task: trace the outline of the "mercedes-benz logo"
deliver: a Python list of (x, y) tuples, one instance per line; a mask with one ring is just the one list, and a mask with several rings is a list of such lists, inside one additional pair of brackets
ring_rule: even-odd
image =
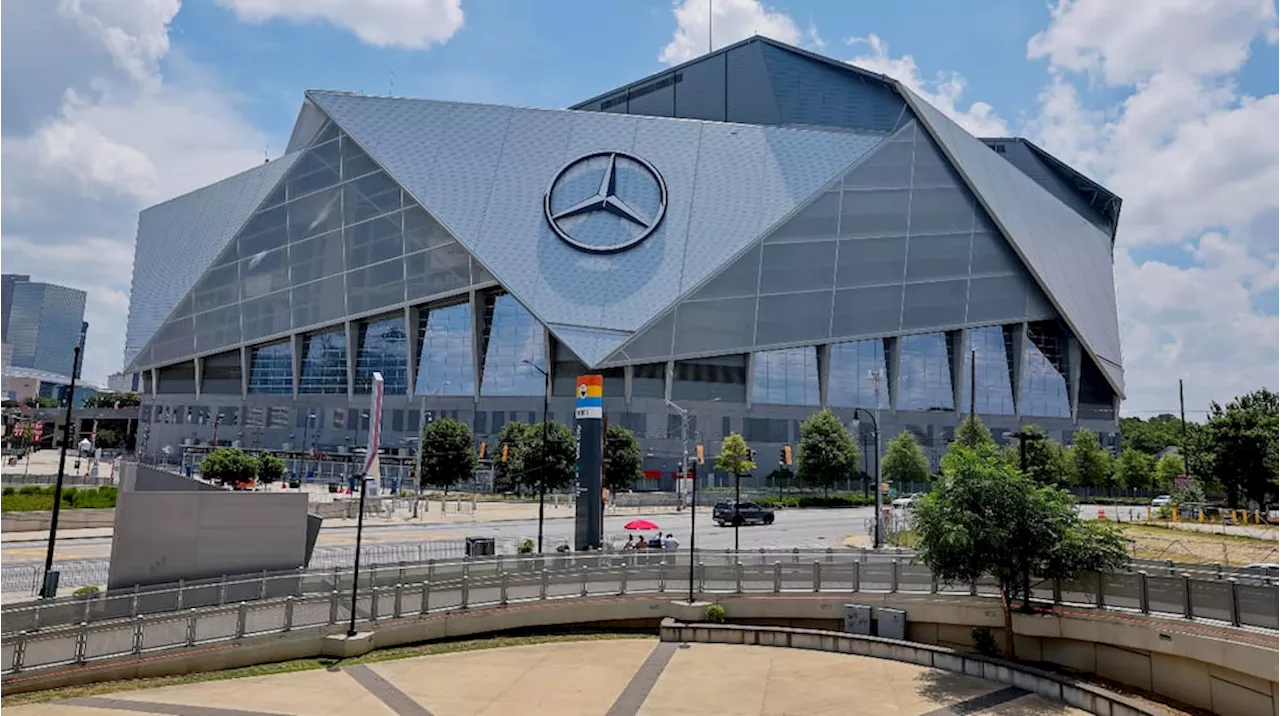
[(544, 197), (544, 210), (549, 226), (561, 239), (580, 250), (597, 253), (614, 253), (633, 247), (654, 232), (663, 219), (667, 204), (667, 189), (662, 177), (653, 165), (641, 158), (622, 152), (594, 152), (580, 157), (568, 163), (555, 174)]

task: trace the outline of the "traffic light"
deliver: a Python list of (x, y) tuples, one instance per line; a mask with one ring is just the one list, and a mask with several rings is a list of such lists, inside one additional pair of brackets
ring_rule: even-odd
[(792, 449), (789, 443), (783, 446), (781, 450), (781, 464), (788, 467), (792, 465)]
[(478, 450), (479, 459), (485, 459), (487, 451), (487, 443), (482, 441), (479, 446), (479, 452)]
[(697, 444), (695, 448), (696, 461), (699, 465), (705, 462), (704, 453), (704, 446), (701, 444)]
[(509, 454), (509, 446), (507, 443), (503, 443), (502, 446), (501, 457), (501, 461), (504, 463), (508, 462)]
[(749, 454), (748, 452), (749, 461), (756, 464), (756, 450), (753, 448), (749, 448)]

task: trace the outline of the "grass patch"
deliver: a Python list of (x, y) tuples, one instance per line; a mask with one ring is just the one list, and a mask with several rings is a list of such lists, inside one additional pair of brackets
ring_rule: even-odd
[(652, 634), (610, 632), (516, 636), (501, 636), (488, 638), (438, 642), (376, 650), (365, 655), (345, 660), (325, 657), (293, 660), (224, 670), (181, 675), (105, 682), (10, 695), (0, 698), (0, 706), (11, 706), (154, 688), (251, 677), (269, 676), (304, 671), (417, 657), (491, 649), (554, 643), (654, 638)]
[[(55, 487), (25, 486), (16, 490), (12, 487), (5, 487), (0, 495), (0, 512), (52, 511)], [(62, 509), (91, 509), (112, 508), (116, 506), (117, 496), (117, 487), (84, 488), (64, 487), (61, 497)]]
[(913, 549), (917, 547), (919, 542), (919, 534), (914, 530), (909, 529), (892, 532), (885, 531), (885, 541), (892, 546), (908, 549)]
[(1130, 540), (1130, 556), (1137, 559), (1170, 560), (1178, 562), (1232, 565), (1242, 565), (1277, 561), (1277, 543), (1274, 537), (1267, 539), (1241, 535), (1193, 531), (1155, 525), (1140, 525), (1122, 524), (1121, 528), (1126, 538)]

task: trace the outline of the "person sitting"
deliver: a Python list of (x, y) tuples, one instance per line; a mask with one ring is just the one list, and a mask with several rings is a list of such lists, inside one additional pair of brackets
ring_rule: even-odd
[(663, 549), (663, 543), (661, 533), (659, 532), (653, 537), (649, 540), (648, 545), (650, 549)]
[(637, 535), (635, 542), (634, 549), (640, 550), (647, 549), (648, 545), (647, 541), (644, 539), (643, 535)]
[(663, 540), (662, 545), (664, 550), (677, 550), (679, 546), (678, 542), (671, 533), (668, 533)]
[(625, 550), (630, 550), (635, 548), (635, 543), (632, 535), (628, 534), (626, 541), (623, 548)]

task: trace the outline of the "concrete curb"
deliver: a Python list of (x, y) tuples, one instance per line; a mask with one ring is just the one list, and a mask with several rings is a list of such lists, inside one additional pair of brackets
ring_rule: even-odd
[(915, 664), (1010, 685), (1089, 712), (1106, 716), (1167, 716), (1169, 710), (1138, 702), (1096, 685), (1053, 673), (1003, 660), (920, 643), (815, 629), (681, 622), (669, 616), (661, 621), (660, 640), (664, 642), (738, 644), (807, 649), (865, 656)]

